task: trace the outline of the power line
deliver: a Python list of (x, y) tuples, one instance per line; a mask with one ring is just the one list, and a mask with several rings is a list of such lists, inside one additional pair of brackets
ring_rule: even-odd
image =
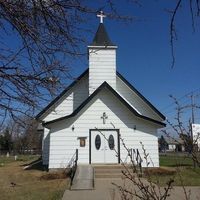
[[(170, 108), (168, 112), (162, 112), (166, 115), (172, 113), (174, 113), (176, 108), (177, 107), (173, 107), (171, 108)], [(190, 101), (189, 97), (186, 101), (182, 102), (182, 104), (184, 104)]]
[[(197, 89), (196, 89), (184, 95), (177, 99), (177, 101), (179, 101), (183, 99), (196, 92), (199, 90), (200, 92), (200, 88), (199, 88)], [(172, 106), (176, 103), (174, 102), (173, 102), (168, 105), (161, 109), (159, 110), (163, 111)]]

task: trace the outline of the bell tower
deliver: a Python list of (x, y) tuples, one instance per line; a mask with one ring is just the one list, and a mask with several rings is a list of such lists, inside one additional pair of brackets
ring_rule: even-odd
[(103, 19), (106, 17), (103, 13), (102, 11), (96, 16), (100, 18), (100, 23), (94, 38), (92, 44), (88, 46), (89, 58), (89, 95), (91, 95), (105, 80), (111, 87), (116, 88), (116, 52), (117, 46), (111, 42), (111, 41), (107, 33), (103, 23)]

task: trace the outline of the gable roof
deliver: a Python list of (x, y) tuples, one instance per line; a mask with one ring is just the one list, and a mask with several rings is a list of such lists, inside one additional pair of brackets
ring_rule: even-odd
[(48, 109), (52, 106), (57, 102), (58, 102), (59, 99), (65, 95), (67, 91), (68, 91), (75, 85), (80, 81), (78, 80), (81, 80), (87, 73), (88, 75), (89, 69), (89, 68), (86, 70), (77, 78), (65, 89), (59, 94), (61, 95), (59, 95), (54, 99), (40, 112), (36, 115), (35, 119), (38, 120), (47, 110), (48, 112)]
[(126, 80), (118, 71), (117, 74), (117, 75), (127, 86), (141, 98), (146, 104), (164, 120), (166, 119), (164, 115), (153, 106), (141, 93)]
[(102, 83), (86, 100), (77, 108), (77, 110), (76, 108), (72, 114), (62, 117), (59, 118), (54, 120), (43, 123), (45, 125), (51, 124), (56, 122), (70, 118), (75, 116), (91, 101), (98, 93), (104, 89), (108, 89), (122, 104), (126, 106), (129, 110), (130, 111), (136, 116), (142, 119), (155, 123), (160, 125), (165, 126), (165, 123), (158, 121), (140, 114), (125, 100), (106, 82)]
[(100, 23), (97, 31), (94, 38), (92, 43), (91, 46), (117, 46), (113, 44), (110, 39), (107, 33), (104, 25), (102, 24), (104, 23)]
[[(60, 95), (59, 95), (46, 106), (40, 113), (36, 115), (35, 119), (37, 120), (49, 109), (57, 102), (59, 101), (59, 99), (63, 97), (66, 93), (68, 91), (80, 81), (83, 77), (89, 73), (89, 68), (86, 70), (74, 81), (65, 89), (62, 91)], [(155, 112), (164, 120), (165, 120), (165, 116), (154, 107), (142, 94), (127, 81), (119, 72), (117, 72), (117, 76), (134, 92), (146, 103), (147, 103), (148, 106)]]

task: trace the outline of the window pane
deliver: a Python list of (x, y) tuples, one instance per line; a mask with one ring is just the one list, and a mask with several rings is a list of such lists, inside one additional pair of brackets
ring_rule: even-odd
[(99, 150), (101, 145), (101, 140), (100, 135), (97, 135), (95, 139), (95, 146), (97, 150)]
[(114, 143), (114, 139), (113, 135), (110, 135), (108, 140), (108, 144), (110, 149), (113, 150), (115, 145)]

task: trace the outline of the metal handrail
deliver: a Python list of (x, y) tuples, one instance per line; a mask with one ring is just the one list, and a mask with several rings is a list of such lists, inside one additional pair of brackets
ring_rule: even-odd
[(68, 165), (68, 168), (69, 166), (71, 168), (70, 173), (71, 184), (70, 182), (71, 186), (77, 169), (78, 153), (78, 149), (76, 149), (76, 151), (72, 157)]
[(142, 159), (140, 155), (138, 148), (136, 151), (136, 158), (137, 166), (139, 166), (140, 171), (142, 174)]
[(136, 149), (130, 148), (129, 150), (128, 148), (128, 153), (124, 161), (124, 163), (127, 162), (129, 156), (131, 160), (135, 166), (139, 167), (141, 174), (142, 172), (142, 163), (143, 161), (140, 154), (138, 149)]

